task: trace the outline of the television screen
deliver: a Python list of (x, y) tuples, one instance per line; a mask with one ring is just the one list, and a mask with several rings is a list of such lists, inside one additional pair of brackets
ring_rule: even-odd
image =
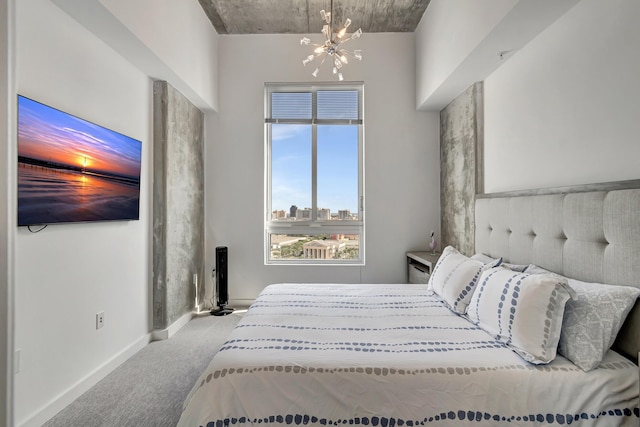
[(123, 220), (139, 220), (140, 173), (141, 167), (141, 142), (20, 95), (18, 99), (18, 226), (77, 222)]

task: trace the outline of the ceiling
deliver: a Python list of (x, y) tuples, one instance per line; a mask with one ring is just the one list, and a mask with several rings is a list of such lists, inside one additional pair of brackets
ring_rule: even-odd
[[(198, 0), (218, 34), (305, 34), (319, 32), (322, 27), (322, 20), (320, 16), (320, 10), (324, 9), (328, 12), (331, 8), (331, 0)], [(414, 32), (431, 0), (333, 0), (334, 24), (342, 23), (349, 17), (352, 21), (351, 29), (361, 28), (365, 33), (380, 32)]]

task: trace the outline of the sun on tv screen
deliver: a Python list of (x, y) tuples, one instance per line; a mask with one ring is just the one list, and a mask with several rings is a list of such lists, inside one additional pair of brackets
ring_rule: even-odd
[(22, 226), (95, 221), (139, 220), (139, 211), (141, 156), (141, 141), (137, 140), (19, 95), (18, 100), (18, 225)]

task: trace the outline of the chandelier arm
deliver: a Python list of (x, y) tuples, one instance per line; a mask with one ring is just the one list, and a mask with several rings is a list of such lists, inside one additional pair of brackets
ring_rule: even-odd
[(339, 49), (338, 51), (339, 55), (344, 55), (348, 57), (355, 58), (353, 53), (351, 51), (344, 49)]
[(353, 32), (355, 33), (351, 33), (349, 37), (343, 39), (342, 42), (343, 43), (345, 43), (356, 38), (356, 37), (353, 36), (357, 33)]
[(359, 51), (358, 50), (350, 51), (342, 48), (341, 53), (348, 57), (352, 59), (354, 59), (358, 61), (362, 61), (362, 54), (360, 53), (355, 53)]

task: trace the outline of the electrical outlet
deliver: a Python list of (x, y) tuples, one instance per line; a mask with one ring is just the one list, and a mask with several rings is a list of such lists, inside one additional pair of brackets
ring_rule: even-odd
[(101, 328), (104, 326), (104, 312), (100, 312), (96, 314), (96, 329), (100, 329)]

